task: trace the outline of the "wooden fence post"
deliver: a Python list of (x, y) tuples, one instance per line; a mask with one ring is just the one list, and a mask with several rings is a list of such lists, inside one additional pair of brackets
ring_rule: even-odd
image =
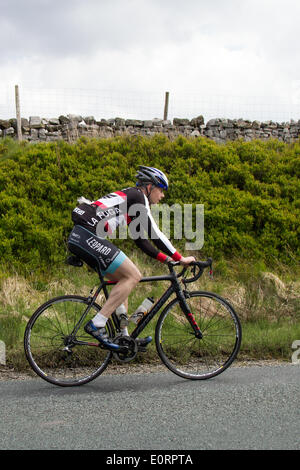
[(164, 114), (164, 120), (167, 120), (168, 116), (168, 112), (169, 100), (169, 92), (167, 92), (165, 93), (165, 97)]
[(19, 89), (18, 85), (15, 85), (15, 98), (16, 110), (17, 128), (17, 135), (18, 141), (22, 141), (22, 134), (21, 121), (20, 106), (20, 102)]

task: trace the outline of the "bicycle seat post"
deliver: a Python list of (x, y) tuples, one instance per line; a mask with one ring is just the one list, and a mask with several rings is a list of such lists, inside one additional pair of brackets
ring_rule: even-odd
[(102, 287), (106, 298), (107, 299), (108, 297), (108, 293), (107, 288), (105, 284), (105, 280), (104, 277), (101, 272), (100, 268), (97, 266), (96, 270), (100, 280), (101, 289)]

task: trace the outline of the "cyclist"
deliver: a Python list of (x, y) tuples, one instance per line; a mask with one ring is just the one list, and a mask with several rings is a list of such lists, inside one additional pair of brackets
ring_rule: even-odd
[[(105, 326), (108, 319), (120, 304), (124, 303), (128, 310), (128, 296), (141, 279), (142, 275), (134, 263), (106, 237), (119, 226), (127, 224), (136, 245), (149, 256), (163, 263), (174, 260), (185, 266), (196, 260), (194, 257), (184, 257), (179, 254), (164, 234), (160, 231), (151, 214), (150, 206), (159, 203), (164, 196), (164, 190), (168, 189), (168, 180), (165, 174), (158, 169), (140, 165), (136, 177), (136, 186), (123, 189), (106, 195), (95, 201), (90, 201), (84, 198), (79, 199), (80, 204), (72, 211), (72, 219), (75, 225), (69, 236), (68, 243), (69, 250), (83, 260), (91, 267), (96, 270), (100, 270), (103, 276), (116, 283), (112, 289), (108, 298), (97, 315), (85, 325), (84, 329), (108, 349), (117, 350), (121, 347), (111, 342), (108, 336)], [(149, 335), (147, 338), (137, 339), (139, 349), (143, 351), (153, 338)], [(154, 245), (147, 239), (150, 238)]]

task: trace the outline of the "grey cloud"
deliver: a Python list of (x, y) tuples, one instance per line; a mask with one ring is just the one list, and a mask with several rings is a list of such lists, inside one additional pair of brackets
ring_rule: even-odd
[[(7, 45), (2, 52), (6, 54), (6, 58), (12, 59), (27, 56), (33, 56), (41, 54), (49, 55), (53, 54), (58, 55), (70, 52), (75, 49), (73, 41), (77, 36), (73, 36), (74, 27), (72, 19), (70, 21), (70, 1), (63, 1), (56, 5), (44, 0), (40, 1), (30, 0), (25, 2), (11, 1), (5, 3), (1, 10), (0, 23), (0, 40)], [(80, 3), (75, 0), (74, 5)], [(7, 33), (8, 29), (10, 32), (9, 36)]]
[[(274, 62), (282, 60), (287, 63), (296, 52), (298, 32), (297, 22), (300, 10), (298, 0), (286, 0), (283, 5), (279, 0), (216, 0), (209, 2), (202, 0), (163, 0), (25, 0), (0, 0), (0, 42), (6, 46), (1, 49), (2, 64), (8, 61), (13, 62), (25, 57), (34, 57), (44, 61), (48, 58), (71, 58), (92, 56), (96, 53), (111, 51), (125, 52), (131, 49), (142, 49), (146, 55), (154, 48), (170, 43), (189, 46), (190, 41), (196, 34), (200, 41), (205, 39), (208, 47), (210, 41), (231, 51), (251, 49), (264, 56), (265, 60)], [(283, 24), (288, 20), (288, 31)]]
[(6, 1), (0, 0), (1, 9), (0, 24), (0, 42), (7, 45), (2, 52), (4, 58), (12, 60), (26, 56), (40, 56), (72, 57), (84, 55), (90, 55), (99, 50), (127, 50), (131, 48), (145, 48), (145, 54), (149, 48), (170, 42), (175, 43), (185, 43), (196, 33), (202, 33), (213, 34), (218, 31), (227, 14), (234, 5), (238, 8), (239, 0), (231, 0), (231, 8), (225, 7), (223, 0), (216, 0), (212, 3), (196, 0), (189, 0), (185, 2), (177, 0), (167, 0), (163, 2), (156, 0), (52, 0), (27, 0), (23, 2), (15, 0)]
[(58, 2), (51, 2), (47, 0), (27, 0), (26, 2), (12, 1), (2, 4), (0, 23), (0, 42), (7, 45), (2, 51), (6, 58), (12, 59), (43, 54), (47, 56), (67, 56), (88, 55), (97, 50), (116, 49), (120, 50), (132, 47), (151, 46), (162, 41), (175, 40), (180, 40), (182, 28), (178, 27), (172, 18), (154, 2), (116, 0), (112, 1), (104, 0), (100, 1), (90, 0), (81, 1), (75, 0), (65, 0)]

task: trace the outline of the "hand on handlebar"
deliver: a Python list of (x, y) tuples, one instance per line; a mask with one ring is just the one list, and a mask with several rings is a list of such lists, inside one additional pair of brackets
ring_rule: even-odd
[(209, 258), (205, 261), (198, 261), (192, 256), (189, 257), (183, 257), (178, 261), (170, 261), (170, 258), (167, 258), (167, 263), (171, 272), (174, 272), (173, 266), (183, 265), (184, 267), (181, 273), (177, 274), (178, 278), (184, 275), (190, 265), (193, 266), (192, 269), (193, 278), (186, 278), (182, 281), (186, 284), (195, 281), (200, 278), (205, 268), (210, 267), (210, 275), (212, 275), (212, 258)]
[(189, 264), (196, 261), (196, 259), (192, 256), (188, 256), (190, 257), (182, 257), (179, 261), (180, 264), (184, 266), (186, 266), (191, 265)]

